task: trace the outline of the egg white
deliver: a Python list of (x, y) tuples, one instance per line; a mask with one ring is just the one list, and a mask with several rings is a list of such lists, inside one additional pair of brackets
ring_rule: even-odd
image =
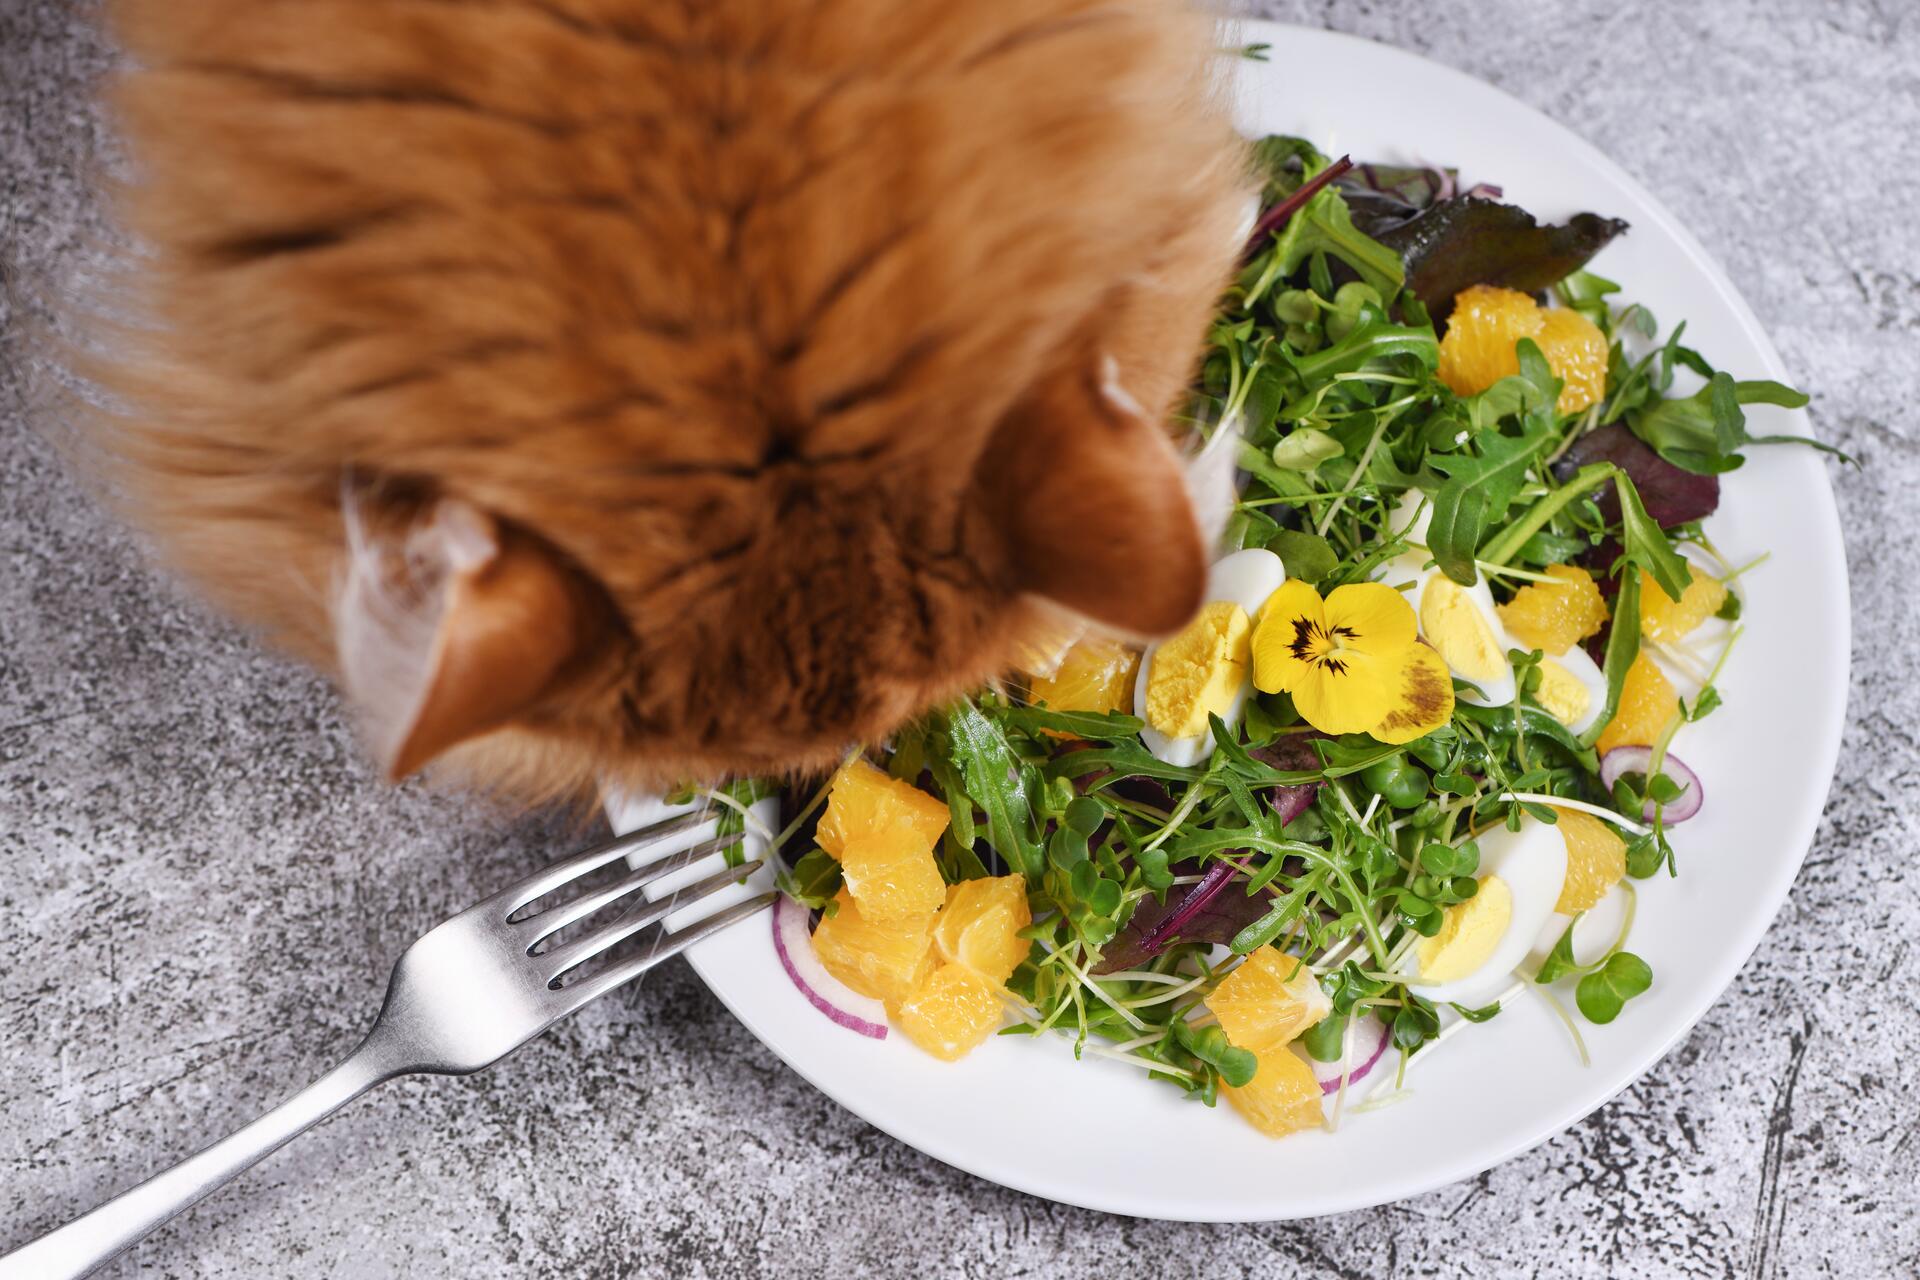
[[(1287, 580), (1284, 564), (1275, 553), (1259, 548), (1248, 548), (1225, 556), (1210, 568), (1207, 589), (1207, 602), (1229, 601), (1239, 605), (1254, 621), (1265, 602)], [(1210, 732), (1172, 739), (1147, 724), (1141, 731), (1142, 742), (1153, 755), (1168, 763), (1186, 767), (1208, 759), (1216, 745)], [(1149, 678), (1159, 645), (1148, 645), (1140, 661), (1134, 693), (1134, 714), (1145, 721)], [(1230, 729), (1238, 723), (1246, 698), (1252, 691), (1250, 662), (1248, 671), (1221, 718)]]
[(1591, 908), (1577, 917), (1557, 911), (1551, 913), (1536, 938), (1527, 958), (1528, 964), (1535, 967), (1543, 963), (1570, 926), (1574, 928), (1573, 949), (1576, 960), (1584, 962), (1600, 954), (1615, 941), (1626, 923), (1631, 891), (1617, 883)]
[(1402, 961), (1400, 972), (1409, 978), (1412, 992), (1436, 1003), (1450, 1002), (1473, 1008), (1489, 1002), (1511, 984), (1514, 970), (1525, 960), (1553, 914), (1566, 876), (1567, 857), (1564, 839), (1554, 826), (1527, 819), (1518, 833), (1500, 826), (1479, 836), (1480, 862), (1476, 877), (1499, 876), (1511, 890), (1511, 918), (1485, 961), (1471, 973), (1442, 983), (1418, 983), (1418, 945)]

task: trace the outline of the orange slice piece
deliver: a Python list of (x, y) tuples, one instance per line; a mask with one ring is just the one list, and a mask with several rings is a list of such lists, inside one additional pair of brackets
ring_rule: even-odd
[(1252, 953), (1247, 960), (1221, 981), (1205, 1002), (1233, 1045), (1258, 1053), (1284, 1045), (1325, 1017), (1331, 1006), (1310, 968), (1300, 960), (1268, 945)]

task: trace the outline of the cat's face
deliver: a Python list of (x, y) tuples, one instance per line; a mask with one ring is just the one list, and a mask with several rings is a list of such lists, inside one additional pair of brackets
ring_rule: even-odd
[(1200, 601), (1206, 553), (1162, 417), (1178, 396), (1234, 251), (1239, 151), (1199, 84), (1211, 29), (1171, 2), (1111, 11), (1068, 2), (842, 3), (793, 28), (743, 0), (694, 17), (655, 1), (372, 9), (353, 31), (232, 0), (123, 4), (124, 31), (150, 67), (123, 80), (120, 101), (144, 175), (130, 218), (160, 252), (151, 271), (161, 329), (147, 362), (113, 371), (138, 414), (116, 438), (137, 512), (218, 598), (345, 678), (389, 767), (401, 773), (458, 746), (483, 774), (536, 789), (813, 767), (997, 672), (1062, 615), (1147, 634), (1177, 627)]

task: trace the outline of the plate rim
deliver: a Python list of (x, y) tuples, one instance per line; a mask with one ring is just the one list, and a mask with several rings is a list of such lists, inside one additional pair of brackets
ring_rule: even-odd
[[(1845, 544), (1831, 474), (1823, 468), (1811, 518), (1822, 525), (1839, 570), (1827, 589), (1836, 595), (1827, 609), (1841, 661), (1828, 668), (1824, 691), (1828, 711), (1815, 749), (1825, 785), (1783, 842), (1794, 851), (1780, 860), (1762, 895), (1769, 909), (1753, 915), (1719, 956), (1706, 987), (1712, 994), (1699, 1002), (1664, 1039), (1635, 1051), (1617, 1083), (1594, 1099), (1555, 1110), (1547, 1122), (1518, 1133), (1490, 1159), (1476, 1156), (1457, 1168), (1443, 1164), (1432, 1173), (1391, 1187), (1385, 1194), (1293, 1209), (1282, 1206), (1267, 1216), (1196, 1211), (1178, 1204), (1149, 1208), (1097, 1194), (1080, 1196), (1071, 1185), (1043, 1184), (1015, 1168), (953, 1150), (948, 1142), (906, 1134), (900, 1125), (870, 1115), (858, 1096), (789, 1058), (749, 1012), (729, 996), (727, 980), (696, 946), (687, 957), (702, 981), (759, 1042), (816, 1089), (895, 1140), (969, 1174), (1042, 1199), (1126, 1217), (1195, 1222), (1258, 1222), (1291, 1220), (1370, 1208), (1417, 1196), (1499, 1166), (1564, 1133), (1642, 1081), (1718, 1005), (1776, 921), (1805, 862), (1829, 802), (1846, 722), (1852, 670), (1852, 617)], [(1574, 160), (1608, 178), (1640, 201), (1661, 233), (1677, 244), (1736, 321), (1744, 337), (1760, 355), (1761, 373), (1784, 382), (1790, 378), (1785, 363), (1759, 320), (1717, 260), (1646, 186), (1574, 130), (1494, 85), (1457, 68), (1384, 42), (1343, 32), (1259, 19), (1245, 19), (1221, 24), (1229, 45), (1251, 38), (1278, 45), (1288, 38), (1307, 37), (1418, 67), (1422, 73), (1498, 96), (1507, 107), (1563, 138)]]

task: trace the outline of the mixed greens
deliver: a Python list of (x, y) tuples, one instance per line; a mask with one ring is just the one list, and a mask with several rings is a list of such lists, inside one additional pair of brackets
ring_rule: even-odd
[[(1442, 171), (1334, 165), (1304, 140), (1274, 137), (1257, 144), (1264, 212), (1236, 280), (1222, 302), (1187, 415), (1202, 433), (1236, 433), (1241, 475), (1220, 551), (1266, 547), (1319, 593), (1374, 580), (1412, 545), (1390, 516), (1415, 504), (1428, 515), (1422, 554), (1457, 584), (1489, 583), (1501, 599), (1558, 565), (1583, 565), (1606, 590), (1611, 622), (1591, 645), (1605, 677), (1605, 708), (1580, 734), (1537, 701), (1541, 650), (1507, 653), (1519, 693), (1508, 705), (1482, 705), (1463, 680), (1447, 721), (1404, 745), (1312, 728), (1288, 693), (1255, 692), (1232, 724), (1212, 716), (1213, 752), (1197, 765), (1172, 764), (1146, 749), (1136, 716), (1036, 706), (1022, 684), (980, 691), (902, 731), (884, 759), (888, 772), (946, 800), (951, 820), (935, 854), (947, 882), (1018, 872), (1028, 885), (1033, 951), (1006, 985), (1019, 1006), (1006, 1034), (1065, 1034), (1079, 1052), (1129, 1061), (1207, 1101), (1252, 1077), (1255, 1057), (1231, 1043), (1203, 1003), (1239, 958), (1272, 946), (1310, 968), (1332, 1009), (1301, 1038), (1307, 1054), (1325, 1063), (1352, 1054), (1353, 1026), (1371, 1014), (1405, 1064), (1442, 1038), (1499, 1014), (1502, 1005), (1438, 1005), (1406, 982), (1406, 957), (1477, 893), (1481, 835), (1579, 810), (1624, 830), (1630, 879), (1677, 872), (1668, 814), (1699, 782), (1665, 765), (1673, 732), (1720, 705), (1714, 682), (1738, 629), (1646, 754), (1605, 779), (1597, 744), (1640, 652), (1643, 578), (1677, 601), (1704, 564), (1730, 586), (1719, 617), (1738, 621), (1737, 577), (1700, 526), (1718, 503), (1719, 480), (1753, 444), (1743, 407), (1806, 402), (1780, 383), (1735, 381), (1682, 343), (1683, 325), (1659, 343), (1653, 317), (1583, 266), (1626, 226), (1588, 213), (1551, 227)], [(1483, 283), (1554, 297), (1595, 324), (1607, 343), (1604, 394), (1578, 412), (1560, 412), (1562, 382), (1533, 340), (1518, 343), (1518, 372), (1465, 396), (1440, 379), (1440, 334), (1458, 292)], [(1616, 939), (1598, 955), (1576, 959), (1573, 929), (1511, 988), (1555, 1001), (1548, 984), (1575, 978), (1574, 1007), (1587, 1022), (1608, 1023), (1655, 980), (1649, 965), (1626, 949), (1631, 907)], [(815, 910), (832, 910), (841, 867), (817, 847), (792, 864), (786, 891)], [(812, 809), (800, 794), (788, 815), (803, 835)], [(1696, 393), (1672, 393), (1681, 369), (1705, 381)], [(743, 783), (728, 798), (745, 803), (762, 793)]]

